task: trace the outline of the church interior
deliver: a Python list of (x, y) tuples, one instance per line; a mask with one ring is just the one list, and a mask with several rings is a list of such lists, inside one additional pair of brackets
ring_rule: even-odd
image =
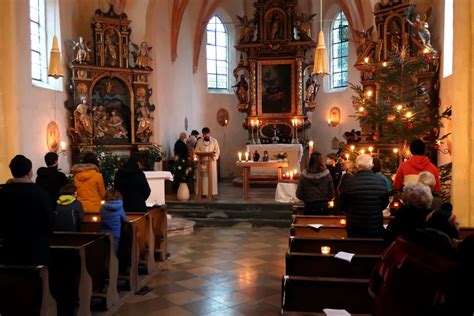
[[(474, 95), (474, 1), (461, 0), (0, 0), (0, 217), (0, 315), (472, 315), (474, 211), (474, 156), (469, 148), (474, 144), (474, 114), (470, 97)], [(38, 187), (45, 162), (65, 179), (53, 197), (51, 215), (57, 217), (64, 195), (83, 204), (73, 230), (51, 228), (46, 237), (48, 261), (15, 261), (12, 256), (28, 252), (30, 231), (47, 230), (37, 214), (38, 194), (15, 191), (14, 186), (35, 182)], [(103, 227), (108, 203), (123, 198), (125, 220), (118, 223), (118, 236)], [(81, 168), (88, 167), (99, 175), (97, 205), (82, 191)], [(138, 204), (129, 204), (141, 186), (143, 180), (148, 191)], [(442, 237), (450, 241), (442, 250), (430, 247)], [(134, 178), (128, 172), (131, 164), (137, 164)], [(63, 195), (67, 182), (75, 189)]]

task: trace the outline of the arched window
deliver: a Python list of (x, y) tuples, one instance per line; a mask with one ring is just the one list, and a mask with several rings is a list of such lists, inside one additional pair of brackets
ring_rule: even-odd
[(31, 56), (31, 64), (32, 78), (33, 82), (47, 82), (47, 76), (46, 72), (47, 67), (46, 46), (46, 28), (45, 5), (45, 0), (30, 0), (30, 24)]
[(347, 87), (348, 71), (348, 38), (349, 26), (346, 17), (341, 10), (336, 16), (333, 22), (331, 30), (331, 88), (338, 88)]
[(206, 53), (207, 63), (208, 85), (208, 89), (228, 89), (228, 34), (222, 21), (218, 16), (213, 16), (207, 25), (207, 38)]

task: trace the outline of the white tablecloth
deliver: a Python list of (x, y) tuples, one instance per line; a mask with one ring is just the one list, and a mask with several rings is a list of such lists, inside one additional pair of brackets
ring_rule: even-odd
[(161, 205), (165, 204), (165, 190), (164, 181), (166, 180), (173, 181), (173, 175), (168, 171), (144, 171), (145, 175), (151, 189), (151, 193), (149, 197), (146, 202), (146, 205), (150, 207), (154, 205)]
[[(271, 160), (276, 159), (275, 155), (281, 152), (286, 152), (288, 155), (287, 159), (289, 164), (287, 168), (283, 168), (283, 172), (292, 171), (296, 169), (299, 174), (301, 172), (300, 167), (300, 163), (303, 156), (303, 146), (300, 144), (260, 144), (256, 145), (247, 145), (247, 150), (250, 154), (250, 158), (251, 160), (256, 149), (260, 155), (260, 159), (262, 159), (265, 149), (269, 154)], [(259, 168), (254, 172), (250, 172), (253, 174), (276, 174), (276, 168)]]
[(297, 183), (283, 183), (279, 182), (277, 186), (275, 194), (275, 201), (279, 202), (288, 203), (294, 203), (300, 201), (296, 196)]

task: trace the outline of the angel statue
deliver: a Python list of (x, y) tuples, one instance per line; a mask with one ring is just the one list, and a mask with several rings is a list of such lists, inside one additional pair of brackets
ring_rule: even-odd
[(359, 44), (358, 48), (357, 49), (357, 53), (358, 55), (362, 54), (367, 44), (368, 43), (369, 43), (371, 39), (374, 26), (369, 27), (366, 31), (362, 31), (354, 30), (357, 37), (357, 41)]
[(139, 47), (137, 44), (132, 43), (132, 44), (136, 51), (132, 53), (135, 58), (135, 67), (137, 68), (141, 68), (145, 69), (150, 68), (150, 62), (152, 59), (149, 55), (150, 50), (151, 51), (152, 47), (149, 47), (147, 42), (142, 42)]
[(78, 42), (74, 41), (72, 41), (73, 45), (73, 50), (77, 50), (76, 56), (74, 60), (80, 64), (86, 64), (89, 59), (89, 54), (92, 50), (88, 47), (86, 42), (85, 42), (83, 37), (81, 35)]
[(247, 16), (245, 15), (242, 17), (237, 15), (238, 18), (241, 24), (240, 34), (238, 43), (248, 43), (252, 38), (255, 31), (255, 28), (254, 19), (248, 20)]
[(434, 50), (430, 43), (431, 35), (429, 29), (429, 25), (427, 22), (432, 12), (432, 8), (430, 8), (426, 11), (424, 16), (424, 20), (422, 20), (419, 14), (415, 14), (415, 20), (411, 22), (411, 18), (414, 12), (414, 7), (412, 6), (407, 10), (406, 21), (413, 27), (414, 27), (424, 47), (429, 49), (430, 51)]
[(312, 40), (311, 23), (311, 22), (315, 15), (316, 17), (316, 13), (312, 14), (308, 16), (307, 15), (306, 13), (302, 13), (301, 17), (296, 16), (295, 20), (296, 31), (297, 29), (298, 34), (297, 34), (301, 40)]

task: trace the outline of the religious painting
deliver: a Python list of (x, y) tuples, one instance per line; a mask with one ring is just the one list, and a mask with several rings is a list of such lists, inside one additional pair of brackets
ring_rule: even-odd
[(55, 121), (51, 121), (47, 126), (47, 146), (49, 151), (53, 152), (57, 152), (59, 148), (60, 140), (60, 133), (59, 128), (56, 122)]
[(116, 144), (126, 144), (131, 143), (131, 101), (129, 88), (120, 78), (104, 77), (95, 84), (92, 90), (92, 108), (93, 132), (94, 142), (98, 144), (105, 144), (109, 145)]
[(263, 61), (259, 62), (258, 71), (258, 111), (259, 115), (274, 117), (284, 117), (292, 115), (294, 113), (295, 101), (295, 64), (292, 60), (280, 61)]

